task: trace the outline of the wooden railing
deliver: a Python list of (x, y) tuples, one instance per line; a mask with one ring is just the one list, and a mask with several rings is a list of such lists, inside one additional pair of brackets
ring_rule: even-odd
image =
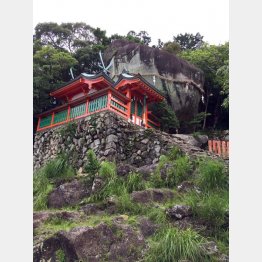
[[(67, 104), (60, 106), (49, 111), (43, 113), (39, 115), (37, 131), (41, 131), (50, 128), (67, 123), (76, 119), (82, 118), (92, 114), (107, 110), (113, 111), (119, 115), (127, 120), (131, 118), (130, 114), (130, 107), (128, 111), (128, 103), (130, 103), (129, 106), (131, 106), (130, 99), (124, 96), (119, 95), (114, 89), (107, 88), (89, 95), (87, 95), (76, 100), (72, 101)], [(142, 125), (146, 128), (156, 128), (160, 127), (160, 125), (152, 114), (148, 114), (147, 123)], [(136, 121), (132, 123), (138, 125), (142, 124), (142, 118), (136, 115), (135, 120), (141, 119), (141, 121)]]
[(96, 94), (93, 96), (85, 97), (87, 98), (81, 100), (76, 104), (73, 103), (55, 108), (53, 111), (44, 113), (43, 116), (39, 116), (37, 131), (40, 131), (57, 126), (57, 125), (61, 125), (79, 118), (86, 117), (86, 116), (106, 110), (110, 110), (115, 112), (123, 117), (127, 118), (127, 107), (126, 102), (115, 96), (112, 96), (110, 90), (106, 92), (101, 92), (100, 96)]
[(229, 156), (229, 141), (213, 140), (209, 140), (208, 143), (208, 147), (209, 151), (219, 155), (220, 156), (225, 157), (223, 158), (228, 158)]

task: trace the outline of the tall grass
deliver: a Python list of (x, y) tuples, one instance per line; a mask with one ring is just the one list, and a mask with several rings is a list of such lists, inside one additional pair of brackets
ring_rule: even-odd
[(61, 179), (72, 177), (75, 175), (75, 171), (68, 163), (67, 159), (65, 155), (61, 155), (48, 162), (40, 169), (34, 174), (33, 183), (34, 205), (34, 209), (37, 210), (46, 209), (47, 207), (47, 201), (49, 193), (53, 190), (53, 184), (56, 180)]
[(214, 230), (221, 227), (225, 222), (225, 217), (226, 213), (228, 210), (228, 196), (229, 198), (228, 192), (224, 191), (220, 192), (215, 192), (203, 194), (200, 195), (196, 193), (192, 192), (188, 194), (184, 197), (184, 203), (190, 206), (191, 206), (194, 216), (195, 216), (200, 219), (205, 221), (206, 224), (214, 228)]
[(190, 160), (188, 156), (184, 155), (182, 155), (181, 151), (175, 147), (167, 156), (161, 156), (158, 165), (151, 178), (151, 181), (154, 187), (158, 188), (161, 187), (169, 187), (171, 188), (177, 185), (188, 178), (188, 177), (192, 171), (192, 165)]
[(132, 173), (128, 174), (126, 181), (125, 180), (124, 185), (128, 193), (132, 193), (133, 191), (137, 191), (144, 190), (146, 188), (146, 184), (141, 174), (130, 172)]
[(155, 235), (145, 258), (145, 261), (150, 262), (176, 262), (182, 260), (188, 260), (193, 262), (206, 261), (210, 261), (208, 257), (202, 247), (206, 240), (197, 233), (191, 229), (184, 230), (180, 230), (176, 228), (167, 227), (163, 229), (159, 233)]
[(214, 190), (219, 189), (228, 189), (228, 177), (225, 172), (225, 168), (223, 163), (219, 161), (206, 158), (199, 162), (199, 165), (197, 169), (197, 183), (201, 189), (201, 190), (206, 191)]

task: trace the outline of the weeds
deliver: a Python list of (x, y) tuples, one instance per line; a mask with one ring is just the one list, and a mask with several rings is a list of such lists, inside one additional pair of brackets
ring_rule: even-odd
[(205, 239), (197, 233), (191, 229), (184, 230), (180, 230), (175, 228), (166, 227), (153, 237), (151, 245), (145, 258), (145, 261), (150, 262), (173, 262), (183, 260), (189, 260), (193, 262), (206, 261), (210, 261), (204, 250), (201, 246), (205, 243)]
[(206, 159), (201, 159), (203, 160), (199, 162), (199, 165), (197, 171), (198, 175), (197, 179), (197, 183), (201, 189), (201, 190), (206, 191), (221, 189), (227, 189), (228, 185), (228, 177), (225, 173), (225, 169), (224, 164), (216, 160)]

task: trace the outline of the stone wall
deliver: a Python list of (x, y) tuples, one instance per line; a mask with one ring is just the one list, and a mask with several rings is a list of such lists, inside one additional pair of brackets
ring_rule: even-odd
[(113, 161), (127, 163), (138, 167), (157, 163), (161, 154), (165, 154), (169, 149), (176, 145), (180, 147), (184, 152), (192, 156), (199, 155), (211, 155), (197, 146), (207, 142), (207, 137), (203, 137), (197, 140), (194, 137), (186, 135), (172, 135), (153, 129), (145, 129), (128, 122), (119, 116), (112, 112), (104, 112), (96, 114), (77, 120), (74, 125), (70, 124), (65, 125), (44, 131), (36, 133), (34, 145), (34, 169), (37, 169), (49, 160), (55, 157), (60, 153), (66, 153), (74, 167), (79, 168), (83, 166), (86, 160), (86, 153), (88, 149), (93, 149), (96, 154), (101, 160), (106, 159)]

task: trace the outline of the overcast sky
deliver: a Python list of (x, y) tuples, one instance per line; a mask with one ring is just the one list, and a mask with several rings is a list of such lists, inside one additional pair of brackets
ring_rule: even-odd
[(165, 42), (172, 39), (174, 35), (181, 33), (199, 33), (204, 36), (204, 40), (212, 44), (221, 44), (229, 40), (229, 0), (129, 0), (37, 0), (33, 0), (34, 7), (33, 22), (34, 28), (38, 22), (55, 22), (59, 23), (66, 22), (84, 22), (93, 27), (99, 27), (107, 32), (107, 36), (117, 33), (121, 35), (126, 35), (131, 29), (137, 32), (144, 30), (148, 32), (152, 39), (152, 44), (156, 44), (158, 38)]

